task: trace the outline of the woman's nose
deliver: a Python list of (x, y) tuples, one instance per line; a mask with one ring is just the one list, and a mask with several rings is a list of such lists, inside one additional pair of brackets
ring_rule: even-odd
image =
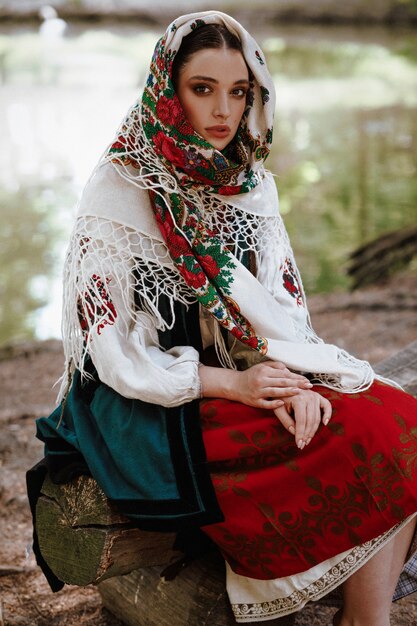
[(215, 117), (220, 117), (226, 119), (230, 114), (230, 108), (228, 94), (219, 94), (216, 100), (215, 105), (213, 112)]

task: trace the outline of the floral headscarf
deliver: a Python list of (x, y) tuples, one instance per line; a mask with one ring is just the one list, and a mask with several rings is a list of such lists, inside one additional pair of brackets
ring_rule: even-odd
[[(144, 138), (160, 162), (155, 167), (145, 169), (145, 174), (151, 178), (154, 188), (149, 192), (157, 223), (174, 262), (182, 277), (197, 299), (233, 336), (265, 355), (268, 341), (260, 336), (256, 336), (250, 323), (240, 312), (239, 306), (230, 296), (230, 286), (234, 279), (235, 257), (212, 231), (207, 228), (201, 218), (201, 204), (212, 194), (227, 196), (246, 193), (252, 190), (262, 181), (264, 174), (264, 162), (270, 151), (274, 105), (274, 91), (270, 76), (266, 69), (264, 57), (258, 45), (239, 23), (225, 14), (217, 12), (208, 12), (195, 15), (186, 15), (174, 21), (156, 45), (141, 103), (133, 107), (109, 153), (114, 161), (144, 169), (137, 151), (138, 136)], [(222, 24), (241, 40), (244, 55), (253, 77), (250, 84), (245, 111), (233, 142), (221, 153), (195, 131), (186, 118), (172, 82), (172, 68), (173, 60), (185, 36), (206, 24)], [(163, 183), (163, 172), (169, 173), (176, 181), (176, 190), (167, 190)]]

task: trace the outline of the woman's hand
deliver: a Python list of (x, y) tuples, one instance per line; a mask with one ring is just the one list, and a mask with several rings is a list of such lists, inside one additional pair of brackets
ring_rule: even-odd
[(253, 366), (244, 371), (229, 370), (202, 365), (199, 370), (204, 397), (221, 397), (240, 402), (249, 406), (268, 409), (274, 409), (284, 405), (284, 400), (297, 395), (302, 390), (310, 389), (312, 385), (306, 377), (292, 372), (281, 362), (267, 361)]
[(281, 362), (268, 361), (253, 366), (244, 371), (240, 372), (240, 380), (236, 390), (238, 395), (237, 400), (247, 405), (261, 408), (272, 409), (283, 405), (284, 399), (296, 396), (302, 390), (310, 389), (312, 385), (306, 377), (292, 372)]
[(285, 399), (285, 404), (275, 409), (274, 412), (285, 428), (294, 435), (297, 446), (301, 449), (308, 445), (319, 427), (321, 420), (326, 426), (331, 418), (332, 410), (331, 403), (325, 398), (316, 392), (309, 390), (302, 390), (295, 396)]

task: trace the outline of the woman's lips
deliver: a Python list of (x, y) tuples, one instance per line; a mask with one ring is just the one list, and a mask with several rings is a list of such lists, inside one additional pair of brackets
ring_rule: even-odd
[(223, 138), (230, 134), (231, 130), (229, 126), (225, 125), (217, 125), (215, 126), (209, 127), (205, 129), (208, 134), (214, 137), (219, 138)]

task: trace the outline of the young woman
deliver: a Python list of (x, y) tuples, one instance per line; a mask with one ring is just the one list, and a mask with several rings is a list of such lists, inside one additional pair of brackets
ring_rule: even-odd
[[(202, 527), (226, 558), (228, 592), (237, 622), (261, 623), (289, 615), (343, 583), (344, 607), (335, 617), (336, 625), (388, 626), (391, 601), (414, 535), (417, 489), (415, 477), (417, 401), (387, 382), (377, 380), (369, 364), (321, 341), (312, 330), (299, 274), (278, 208), (275, 182), (263, 165), (270, 149), (275, 101), (273, 84), (260, 48), (242, 26), (225, 14), (211, 11), (177, 18), (156, 46), (142, 99), (133, 106), (84, 191), (65, 269), (64, 340), (67, 363), (61, 406), (50, 417), (38, 420), (38, 436), (45, 441), (49, 472), (58, 481), (87, 469), (111, 499), (143, 529), (187, 531)], [(409, 593), (417, 587), (408, 579)]]

